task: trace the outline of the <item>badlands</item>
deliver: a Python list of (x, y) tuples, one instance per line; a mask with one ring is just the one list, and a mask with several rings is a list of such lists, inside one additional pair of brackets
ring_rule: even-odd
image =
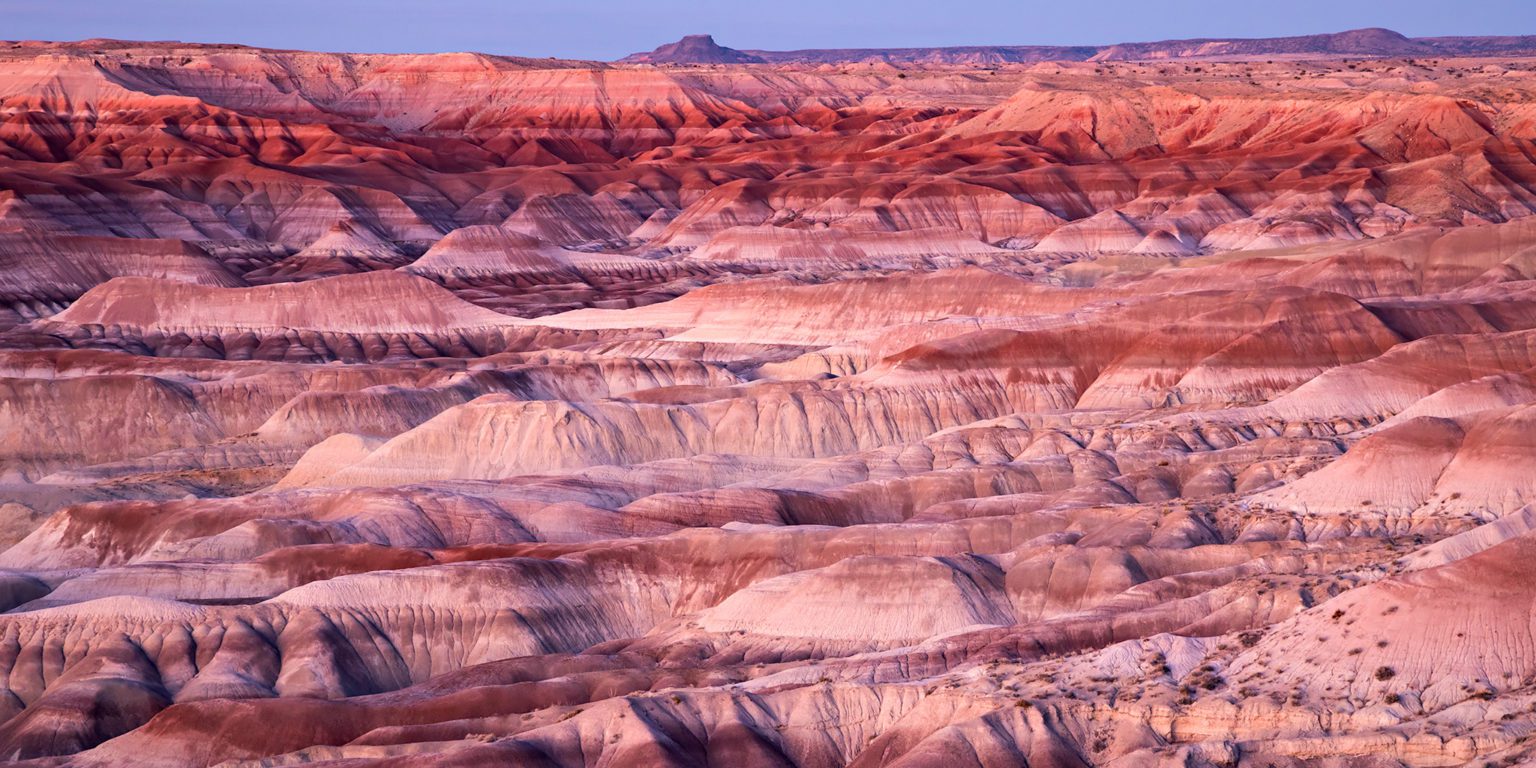
[(1366, 31), (1273, 41), (1181, 41), (1096, 48), (774, 52), (729, 50), (700, 35), (617, 64), (462, 54), (357, 55), (104, 40), (0, 45), (0, 761), (31, 766), (1115, 766), (1482, 766), (1536, 762), (1536, 57), (1534, 39), (1419, 39)]

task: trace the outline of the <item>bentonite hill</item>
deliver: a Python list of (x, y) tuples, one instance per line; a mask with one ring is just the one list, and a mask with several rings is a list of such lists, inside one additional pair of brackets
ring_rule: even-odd
[(107, 40), (0, 44), (0, 761), (36, 766), (944, 766), (1482, 766), (1536, 761), (1536, 57), (1536, 38), (1420, 38), (1366, 30), (1305, 38), (1178, 41), (1089, 48), (737, 51), (700, 35), (615, 64), (458, 54), (360, 55)]

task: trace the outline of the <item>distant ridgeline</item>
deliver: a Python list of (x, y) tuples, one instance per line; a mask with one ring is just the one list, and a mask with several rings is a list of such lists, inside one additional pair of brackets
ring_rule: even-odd
[(739, 50), (721, 46), (709, 35), (690, 35), (646, 53), (635, 53), (618, 61), (622, 63), (676, 64), (819, 64), (858, 63), (988, 65), (1050, 61), (1100, 61), (1193, 58), (1239, 58), (1256, 56), (1463, 57), (1536, 55), (1536, 36), (1410, 38), (1388, 29), (1370, 28), (1337, 33), (1275, 38), (1210, 38), (1089, 46), (962, 46), (952, 47), (809, 49), (789, 51)]

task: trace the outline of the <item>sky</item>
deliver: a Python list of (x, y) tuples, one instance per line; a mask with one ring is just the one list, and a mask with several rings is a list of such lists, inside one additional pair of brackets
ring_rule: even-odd
[(776, 50), (823, 47), (898, 47), (1007, 44), (1086, 45), (1198, 37), (1271, 37), (1380, 26), (1412, 36), (1536, 34), (1536, 0), (1075, 0), (548, 0), (0, 0), (0, 39), (76, 40), (96, 37), (238, 43), (268, 47), (361, 52), (473, 51), (514, 55), (609, 60), (696, 33), (710, 33), (729, 47)]

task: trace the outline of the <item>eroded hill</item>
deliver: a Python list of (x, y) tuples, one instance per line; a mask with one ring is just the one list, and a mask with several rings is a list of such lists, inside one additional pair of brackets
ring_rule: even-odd
[(1536, 62), (1512, 57), (1044, 62), (980, 68), (949, 62), (631, 66), (471, 55), (373, 56), (94, 41), (0, 47), (0, 609), (0, 757), (38, 766), (331, 765), (1153, 766), (1447, 765), (1536, 758), (1531, 573), (1536, 523)]

